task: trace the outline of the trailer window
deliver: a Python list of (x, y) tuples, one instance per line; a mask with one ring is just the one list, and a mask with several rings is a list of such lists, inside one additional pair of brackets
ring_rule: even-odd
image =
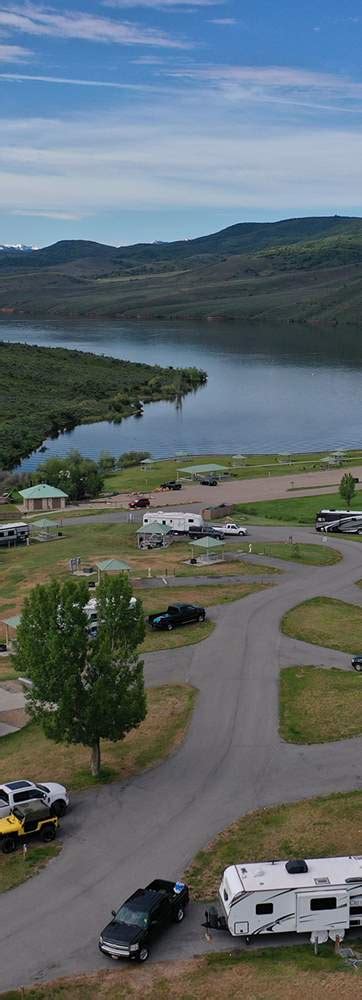
[(259, 903), (261, 904), (256, 904), (256, 914), (259, 915), (269, 914), (273, 913), (273, 904), (271, 903)]
[(332, 909), (336, 909), (337, 905), (337, 901), (336, 897), (332, 897), (318, 897), (310, 900), (310, 907), (311, 911), (328, 910)]

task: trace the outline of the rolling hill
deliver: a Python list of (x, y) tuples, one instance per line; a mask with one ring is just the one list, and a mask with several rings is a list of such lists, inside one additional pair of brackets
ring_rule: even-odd
[(61, 241), (51, 246), (28, 253), (1, 253), (0, 258), (0, 313), (33, 316), (75, 316), (156, 319), (221, 319), (257, 321), (357, 324), (360, 318), (362, 305), (362, 219), (334, 216), (284, 220), (276, 223), (253, 223), (237, 224), (214, 234), (191, 240), (117, 247), (81, 240)]

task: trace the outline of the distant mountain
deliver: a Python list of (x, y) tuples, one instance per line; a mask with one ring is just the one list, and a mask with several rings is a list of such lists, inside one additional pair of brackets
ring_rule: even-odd
[(213, 234), (195, 239), (116, 247), (83, 240), (61, 241), (43, 249), (25, 252), (19, 248), (5, 248), (0, 255), (0, 311), (29, 315), (109, 316), (133, 318), (195, 318), (324, 323), (358, 323), (362, 307), (362, 219), (335, 216), (283, 220), (275, 223), (239, 223)]
[(18, 244), (12, 245), (6, 244), (2, 244), (0, 247), (0, 252), (12, 255), (12, 254), (25, 253), (33, 252), (35, 249), (34, 247), (23, 244)]

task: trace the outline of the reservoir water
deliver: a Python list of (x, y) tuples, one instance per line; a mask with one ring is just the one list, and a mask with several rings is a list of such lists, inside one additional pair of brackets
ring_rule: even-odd
[(274, 328), (256, 325), (247, 327), (234, 323), (138, 323), (111, 321), (74, 321), (70, 322), (3, 320), (0, 324), (0, 340), (70, 348), (132, 360), (174, 366), (197, 366), (208, 371), (208, 384), (184, 399), (181, 406), (171, 403), (156, 403), (146, 406), (143, 419), (130, 418), (119, 424), (102, 423), (80, 426), (54, 440), (47, 440), (45, 456), (36, 453), (23, 461), (22, 470), (33, 469), (45, 457), (64, 454), (71, 448), (78, 448), (83, 454), (96, 458), (103, 448), (117, 456), (127, 450), (149, 450), (154, 457), (170, 456), (182, 451), (191, 454), (309, 451), (345, 447), (361, 447), (362, 359), (362, 340), (359, 330), (326, 329), (322, 330), (294, 326)]

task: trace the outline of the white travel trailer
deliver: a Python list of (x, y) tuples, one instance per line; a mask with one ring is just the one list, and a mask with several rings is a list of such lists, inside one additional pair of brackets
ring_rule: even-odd
[(180, 512), (163, 512), (165, 511), (151, 512), (148, 511), (143, 517), (143, 526), (155, 523), (162, 524), (172, 529), (172, 532), (176, 534), (188, 534), (189, 528), (192, 526), (200, 527), (204, 524), (202, 516), (194, 513)]
[(362, 926), (362, 856), (357, 856), (289, 861), (275, 861), (232, 865), (225, 870), (219, 891), (222, 913), (220, 918), (214, 909), (207, 914), (209, 927), (227, 928), (233, 936), (242, 936), (247, 940), (254, 936), (288, 932), (311, 933), (314, 940), (343, 938), (346, 929)]
[(29, 536), (29, 525), (24, 522), (14, 522), (7, 524), (0, 524), (0, 545), (8, 546), (26, 542)]

